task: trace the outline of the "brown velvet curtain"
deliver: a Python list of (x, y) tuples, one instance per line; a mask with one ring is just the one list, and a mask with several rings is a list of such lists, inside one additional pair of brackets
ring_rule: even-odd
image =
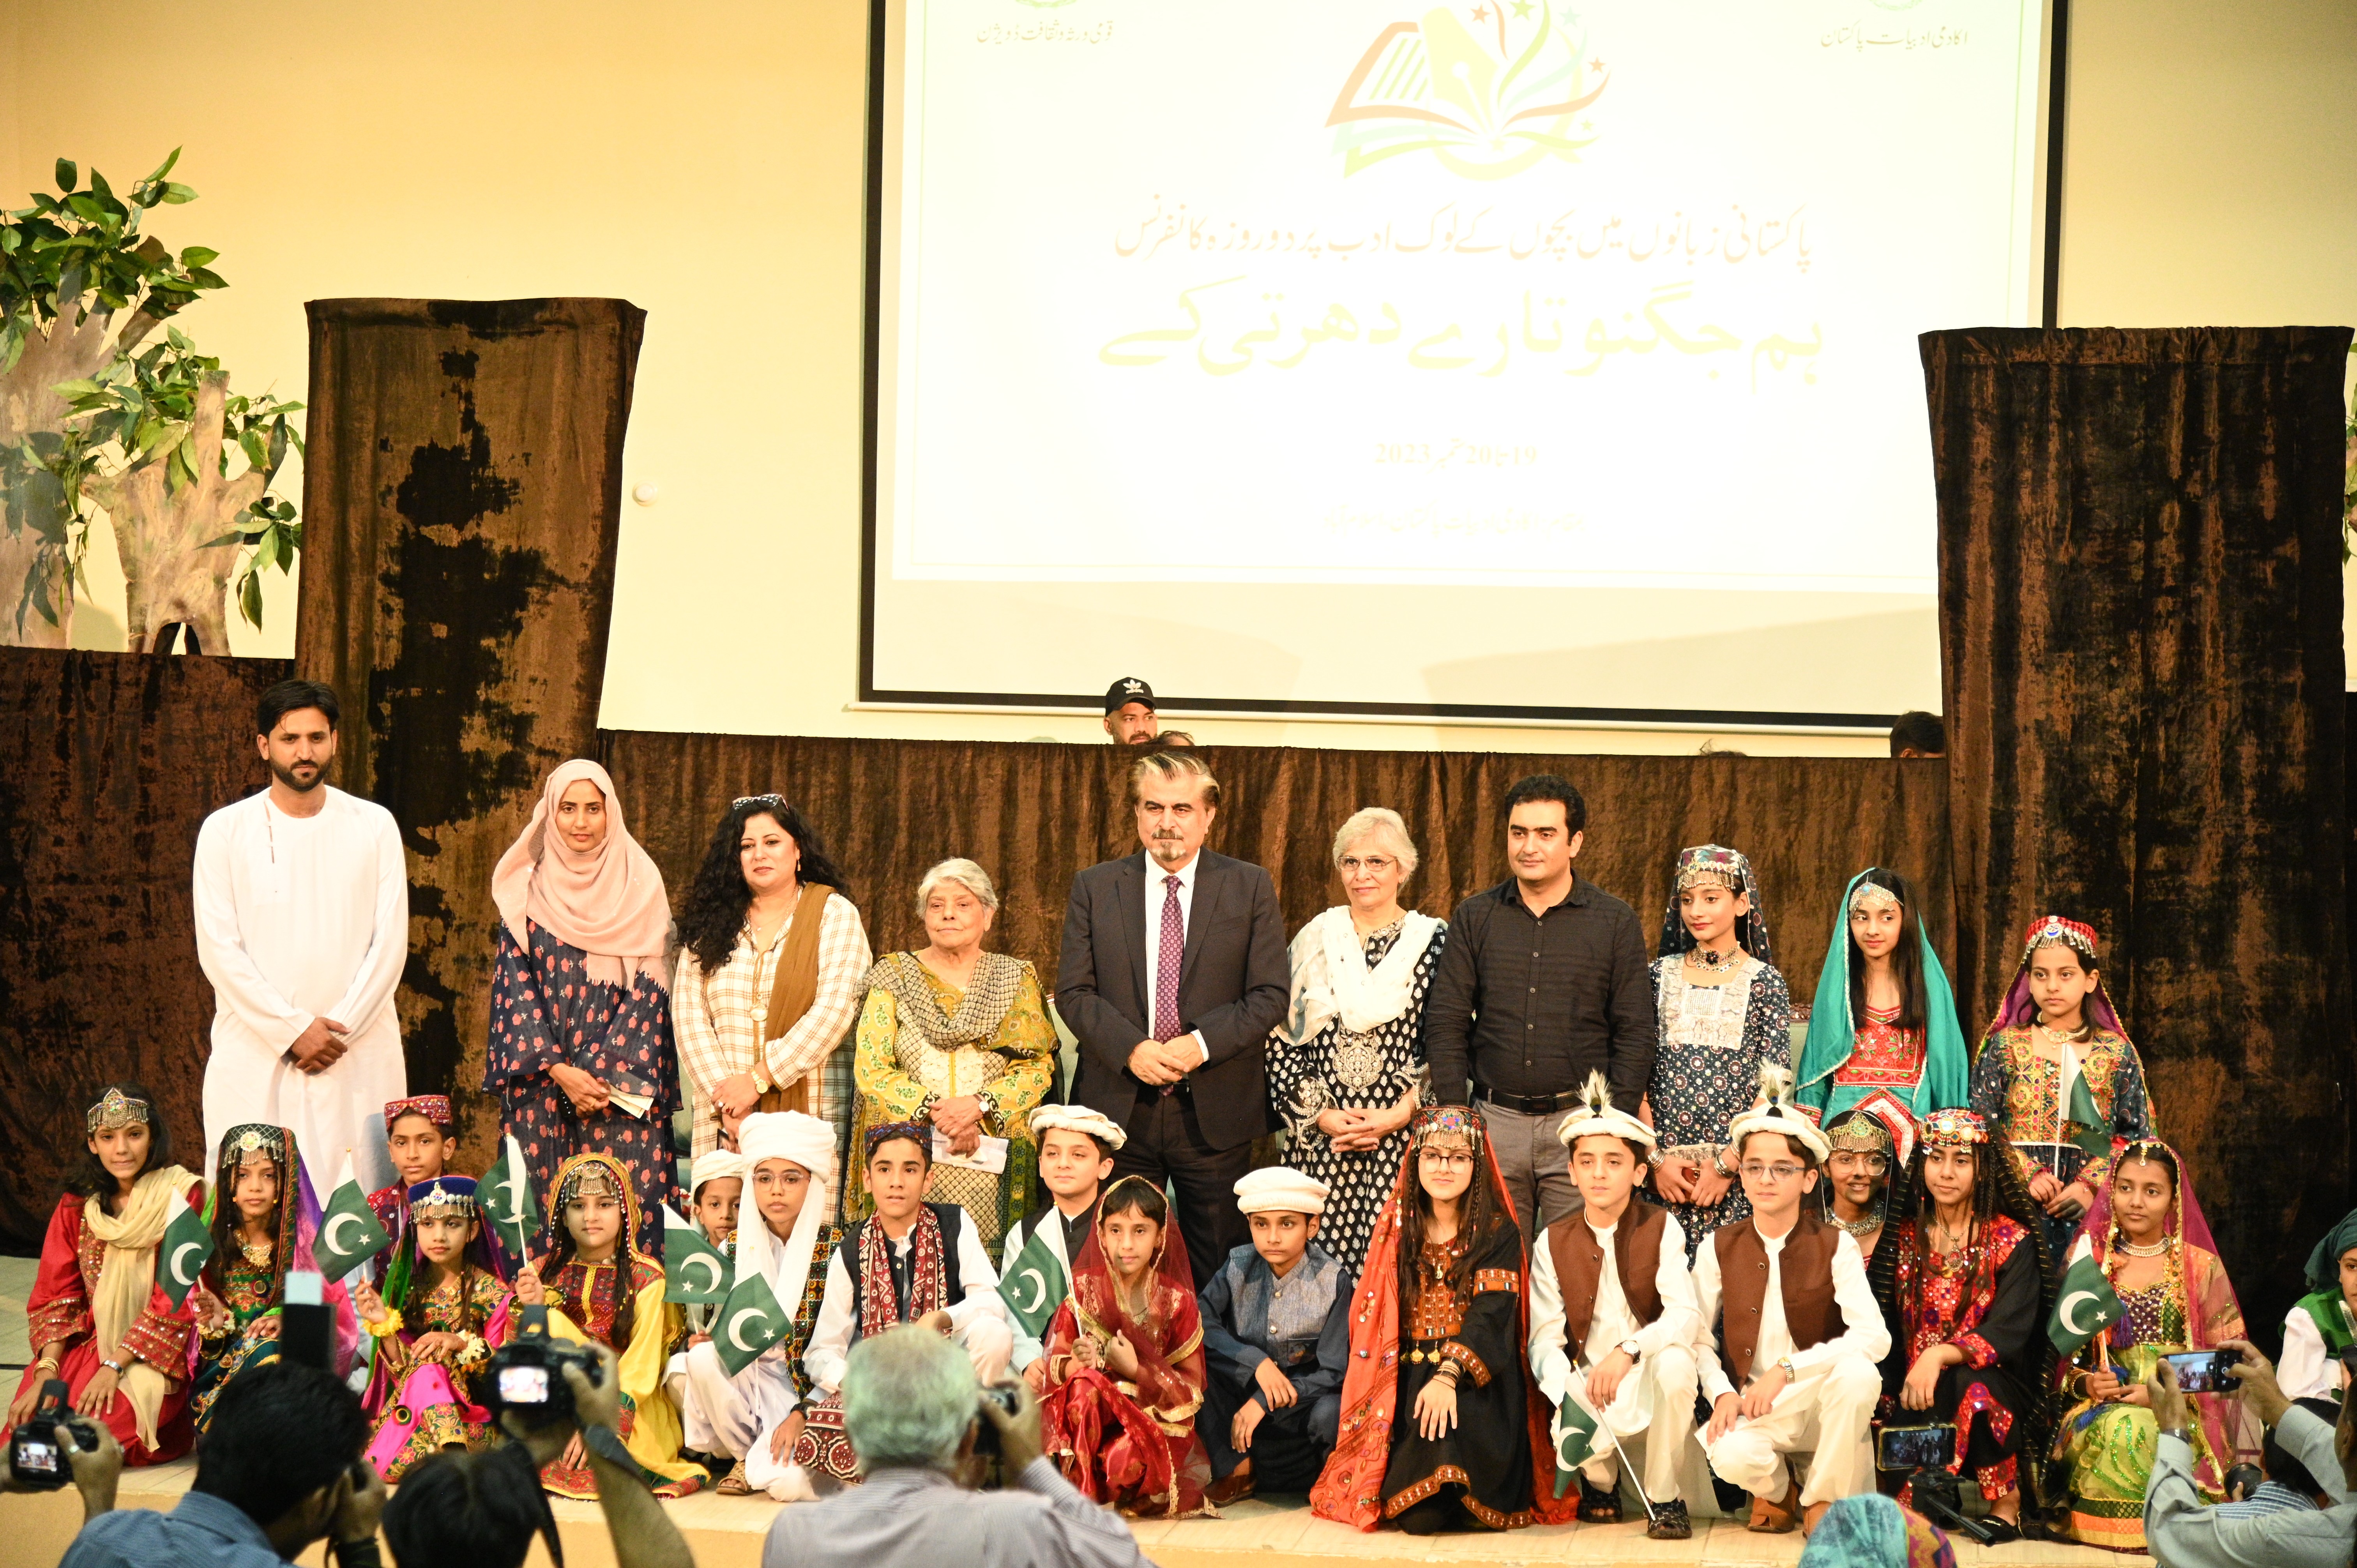
[(496, 919), (489, 886), (496, 858), (522, 828), (549, 769), (594, 749), (619, 539), (622, 446), (645, 313), (619, 299), (553, 299), (488, 302), (362, 299), (313, 302), (298, 670), (337, 686), (345, 706), (337, 782), (389, 808), (410, 854), (411, 951), (399, 1004), (412, 1090), (454, 1091), (476, 1147), (486, 1147), (496, 1114), (479, 1094)]
[[(1271, 868), (1291, 931), (1341, 897), (1329, 860), (1334, 832), (1360, 806), (1388, 805), (1405, 817), (1423, 855), (1408, 896), (1423, 910), (1445, 917), (1459, 899), (1506, 876), (1502, 798), (1513, 780), (1541, 771), (1566, 775), (1586, 795), (1590, 821), (1577, 871), (1632, 904), (1652, 933), (1666, 912), (1671, 863), (1682, 846), (1717, 841), (1746, 851), (1761, 881), (1776, 957), (1801, 1001), (1811, 995), (1846, 878), (1870, 864), (1890, 864), (1920, 880), (1936, 945), (1949, 951), (1946, 777), (1937, 763), (1842, 759), (1515, 755), (1220, 747), (1204, 749), (1223, 790), (1211, 847)], [(923, 944), (914, 894), (923, 870), (952, 854), (974, 858), (996, 881), (1004, 902), (990, 945), (1036, 963), (1052, 989), (1069, 883), (1082, 867), (1138, 849), (1125, 795), (1129, 755), (1106, 746), (607, 732), (603, 750), (634, 832), (663, 869), (675, 910), (681, 905), (718, 818), (734, 797), (776, 790), (799, 804), (846, 874), (877, 952)]]
[(192, 850), (203, 817), (268, 782), (253, 744), (254, 701), (289, 671), (285, 660), (0, 649), (0, 1235), (20, 1245), (38, 1243), (70, 1164), (82, 1153), (81, 1115), (97, 1083), (129, 1078), (156, 1093), (179, 1160), (194, 1169), (206, 1163), (200, 1097), (214, 1000), (197, 961), (191, 900)]
[(2090, 920), (2106, 938), (2105, 983), (2147, 1063), (2161, 1134), (2185, 1152), (2253, 1327), (2271, 1336), (2298, 1285), (2307, 1247), (2346, 1208), (2351, 998), (2346, 962), (2343, 648), (2338, 498), (2342, 485), (2341, 383), (2348, 328), (1932, 332), (1922, 338), (1941, 514), (1941, 616), (1953, 789), (1960, 990), (1985, 1021), (2019, 957), (2015, 942), (2032, 916), (2051, 910)]

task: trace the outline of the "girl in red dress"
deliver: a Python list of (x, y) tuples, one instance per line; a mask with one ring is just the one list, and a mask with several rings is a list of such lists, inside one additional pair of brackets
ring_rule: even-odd
[(1203, 1402), (1206, 1376), (1200, 1316), (1183, 1240), (1169, 1221), (1162, 1191), (1133, 1176), (1112, 1184), (1101, 1202), (1095, 1226), (1073, 1267), (1070, 1293), (1049, 1326), (1044, 1358), (1049, 1387), (1041, 1409), (1047, 1453), (1085, 1496), (1133, 1516), (1169, 1519), (1217, 1515), (1204, 1495), (1211, 1477), (1208, 1453), (1195, 1432), (1194, 1419)]
[(48, 1379), (66, 1381), (75, 1412), (107, 1423), (133, 1466), (178, 1458), (192, 1444), (193, 1432), (187, 1412), (194, 1317), (186, 1304), (176, 1309), (156, 1282), (158, 1249), (175, 1193), (199, 1208), (205, 1194), (200, 1177), (172, 1164), (169, 1134), (155, 1095), (135, 1081), (110, 1084), (85, 1115), (89, 1158), (70, 1175), (44, 1242), (40, 1270), (27, 1303), (29, 1339), (36, 1355), (7, 1412), (9, 1430), (30, 1415)]

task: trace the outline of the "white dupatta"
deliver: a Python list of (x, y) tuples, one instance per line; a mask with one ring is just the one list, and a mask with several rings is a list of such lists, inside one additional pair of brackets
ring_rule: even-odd
[(1314, 1038), (1338, 1016), (1346, 1030), (1362, 1035), (1401, 1016), (1409, 1006), (1416, 967), (1443, 922), (1413, 909), (1403, 916), (1401, 934), (1380, 962), (1370, 969), (1364, 959), (1364, 940), (1358, 933), (1349, 906), (1330, 908), (1303, 926), (1288, 946), (1291, 1004), (1287, 1019), (1275, 1033), (1281, 1044), (1300, 1047)]

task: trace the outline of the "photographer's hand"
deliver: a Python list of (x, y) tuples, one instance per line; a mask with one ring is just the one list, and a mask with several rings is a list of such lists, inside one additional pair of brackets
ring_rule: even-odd
[(2220, 1341), (2218, 1348), (2236, 1352), (2241, 1359), (2233, 1372), (2240, 1383), (2242, 1397), (2264, 1427), (2274, 1427), (2292, 1404), (2277, 1382), (2273, 1365), (2249, 1341), (2231, 1338)]
[(618, 1568), (694, 1568), (694, 1559), (684, 1540), (647, 1486), (636, 1465), (619, 1463), (582, 1441), (585, 1434), (600, 1428), (618, 1436), (620, 1402), (618, 1358), (608, 1347), (594, 1343), (589, 1347), (598, 1361), (598, 1379), (594, 1384), (581, 1369), (568, 1364), (561, 1370), (572, 1392), (579, 1428), (574, 1442), (586, 1447), (587, 1464), (596, 1477), (598, 1503), (607, 1524)]
[(358, 1460), (359, 1468), (366, 1474), (365, 1485), (354, 1487), (349, 1475), (344, 1479), (344, 1496), (330, 1519), (329, 1538), (339, 1549), (348, 1543), (364, 1541), (374, 1544), (380, 1520), (388, 1498), (386, 1485), (372, 1465)]
[(70, 1430), (61, 1422), (55, 1429), (55, 1439), (60, 1452), (68, 1455), (73, 1483), (82, 1499), (86, 1520), (113, 1509), (124, 1458), (122, 1447), (109, 1426), (101, 1421), (88, 1423), (95, 1433), (99, 1445), (93, 1450), (83, 1450), (78, 1445)]
[(2172, 1365), (2164, 1358), (2157, 1361), (2153, 1378), (2146, 1385), (2150, 1405), (2159, 1428), (2164, 1431), (2183, 1429), (2187, 1422), (2187, 1398), (2179, 1388)]
[(1003, 1472), (1010, 1483), (1043, 1455), (1044, 1447), (1039, 1407), (1028, 1386), (1017, 1381), (996, 1385), (1016, 1390), (1017, 1409), (1011, 1413), (1002, 1409), (997, 1402), (985, 1395), (978, 1400), (981, 1415), (997, 1433)]

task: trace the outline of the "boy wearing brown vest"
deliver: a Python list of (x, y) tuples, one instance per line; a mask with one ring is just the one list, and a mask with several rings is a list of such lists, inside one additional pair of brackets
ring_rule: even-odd
[(1566, 1120), (1559, 1130), (1584, 1206), (1548, 1226), (1532, 1255), (1528, 1355), (1534, 1380), (1557, 1410), (1553, 1435), (1561, 1442), (1565, 1402), (1570, 1400), (1614, 1435), (1598, 1434), (1578, 1473), (1582, 1522), (1620, 1520), (1618, 1445), (1644, 1435), (1643, 1487), (1652, 1507), (1649, 1538), (1690, 1540), (1691, 1520), (1677, 1486), (1677, 1467), (1693, 1424), (1698, 1375), (1692, 1345), (1702, 1326), (1681, 1228), (1666, 1208), (1633, 1200), (1636, 1183), (1656, 1142), (1651, 1128), (1611, 1105), (1607, 1079), (1596, 1072), (1582, 1092), (1586, 1109)]
[[(1700, 1318), (1710, 1336), (1696, 1341), (1701, 1386), (1714, 1407), (1703, 1443), (1717, 1476), (1753, 1494), (1750, 1530), (1781, 1533), (1804, 1519), (1812, 1529), (1835, 1499), (1869, 1489), (1874, 1479), (1867, 1434), (1880, 1384), (1878, 1365), (1889, 1349), (1889, 1334), (1868, 1287), (1860, 1253), (1852, 1237), (1817, 1219), (1809, 1202), (1829, 1147), (1814, 1122), (1789, 1101), (1790, 1071), (1771, 1065), (1761, 1069), (1762, 1102), (1730, 1125), (1752, 1218), (1717, 1230), (1699, 1251), (1694, 1273)], [(1789, 1455), (1810, 1452), (1807, 1483), (1795, 1499)]]

